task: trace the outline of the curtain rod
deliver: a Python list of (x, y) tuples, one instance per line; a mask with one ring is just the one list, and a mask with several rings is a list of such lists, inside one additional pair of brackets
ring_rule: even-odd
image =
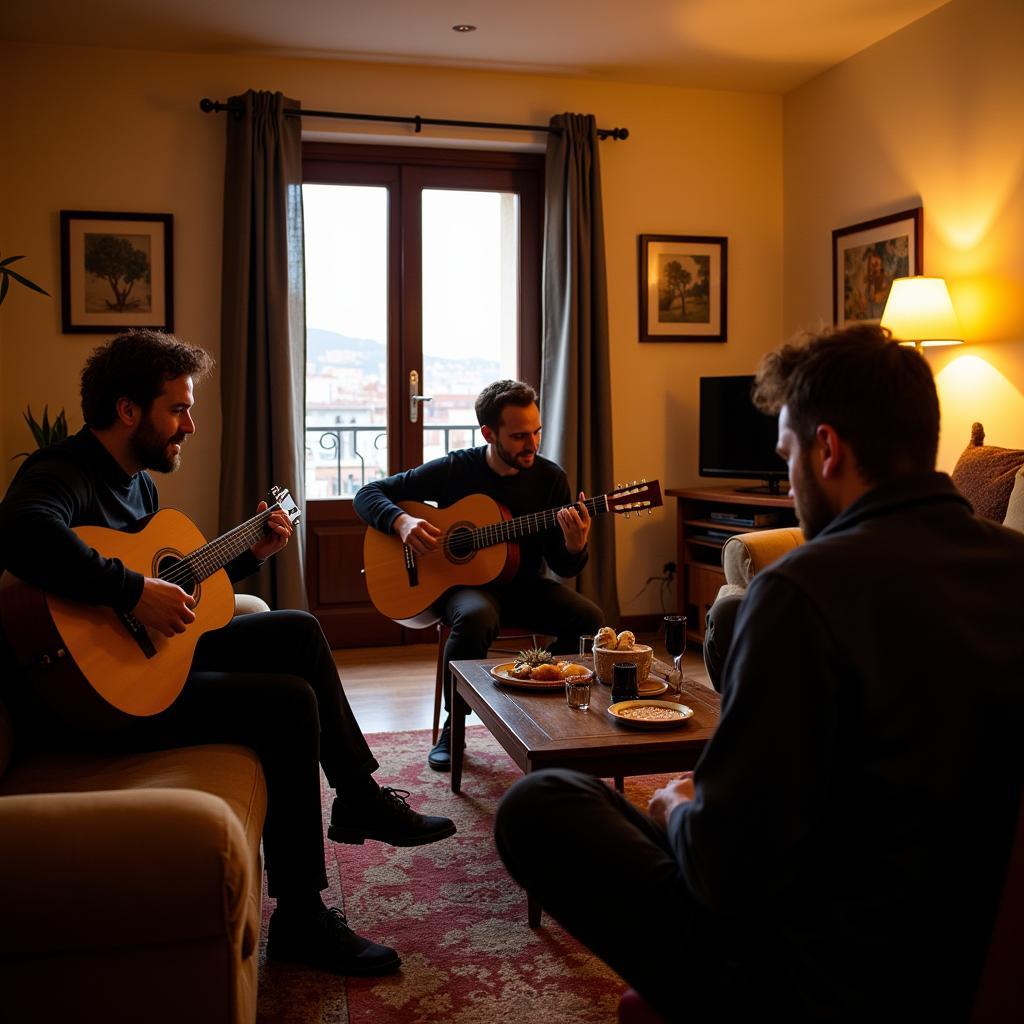
[[(419, 133), (424, 125), (468, 127), (473, 128), (550, 133), (559, 130), (548, 126), (530, 125), (431, 118), (417, 116), (409, 117), (285, 108), (285, 116), (356, 120), (410, 124), (415, 125), (415, 132)], [(204, 97), (199, 104), (201, 110), (206, 113), (234, 112), (239, 114), (243, 107), (239, 104), (222, 103)], [(602, 129), (598, 127), (597, 132), (599, 139), (626, 140), (629, 136), (629, 130), (625, 128)]]

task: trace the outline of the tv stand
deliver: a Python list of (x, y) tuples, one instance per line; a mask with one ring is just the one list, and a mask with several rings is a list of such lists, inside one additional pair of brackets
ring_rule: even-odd
[(769, 487), (666, 489), (664, 493), (677, 499), (677, 558), (678, 574), (677, 607), (679, 613), (688, 616), (687, 635), (692, 642), (703, 643), (706, 613), (725, 581), (721, 563), (722, 546), (733, 535), (796, 524), (793, 500), (786, 495), (770, 492)]
[(758, 485), (736, 488), (734, 493), (743, 494), (761, 494), (778, 495), (782, 494), (781, 481), (773, 479), (762, 485)]

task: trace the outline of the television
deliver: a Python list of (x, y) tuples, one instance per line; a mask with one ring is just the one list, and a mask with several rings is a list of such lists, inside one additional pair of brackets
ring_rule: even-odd
[(786, 464), (776, 451), (777, 437), (777, 417), (764, 414), (754, 406), (751, 396), (754, 375), (700, 377), (699, 434), (699, 474), (704, 477), (720, 477), (763, 480), (765, 485), (738, 489), (756, 493), (780, 493), (780, 483), (789, 480)]

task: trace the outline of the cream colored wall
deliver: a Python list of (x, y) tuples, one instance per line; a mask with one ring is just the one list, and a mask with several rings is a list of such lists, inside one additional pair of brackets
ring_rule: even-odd
[(989, 444), (1024, 448), (1024, 58), (1024, 5), (1018, 0), (956, 0), (866, 50), (784, 97), (785, 257), (785, 333), (831, 322), (831, 230), (922, 204), (924, 211), (924, 271), (946, 278), (970, 347), (926, 352), (936, 376), (944, 416), (938, 465), (949, 471), (966, 444), (973, 420), (983, 421)]
[[(77, 376), (84, 357), (102, 337), (60, 334), (58, 210), (68, 209), (170, 212), (175, 216), (175, 324), (178, 334), (218, 351), (224, 116), (201, 115), (196, 105), (202, 96), (224, 99), (247, 88), (280, 89), (309, 107), (540, 124), (561, 110), (594, 112), (602, 126), (628, 126), (628, 142), (602, 144), (616, 438), (614, 460), (618, 478), (659, 477), (669, 487), (696, 483), (696, 379), (702, 373), (751, 372), (761, 352), (776, 342), (782, 318), (782, 102), (776, 97), (624, 85), (561, 78), (376, 65), (56, 48), (0, 47), (0, 126), (9, 183), (0, 195), (3, 250), (30, 253), (36, 278), (54, 294), (53, 302), (15, 294), (0, 311), (4, 341), (0, 351), (1, 463), (9, 479), (11, 454), (27, 443), (20, 411), (28, 401), (68, 407), (78, 427)], [(639, 344), (637, 340), (637, 237), (639, 233), (725, 235), (729, 240), (729, 340), (727, 344)], [(189, 443), (182, 471), (161, 481), (162, 500), (191, 512), (206, 532), (215, 530), (220, 421), (215, 381), (198, 395), (199, 432)], [(617, 521), (619, 586), (624, 612), (660, 611), (656, 585), (637, 598), (645, 580), (676, 554), (672, 504), (644, 521)], [(336, 123), (306, 124), (308, 128), (330, 130)]]

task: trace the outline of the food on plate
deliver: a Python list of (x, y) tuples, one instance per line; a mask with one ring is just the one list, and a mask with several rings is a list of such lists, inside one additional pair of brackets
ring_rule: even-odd
[(589, 674), (590, 670), (584, 666), (576, 663), (568, 662), (560, 664), (560, 673), (563, 678), (578, 676)]
[(562, 674), (558, 665), (553, 663), (545, 663), (532, 668), (531, 673), (531, 679), (539, 681), (553, 681), (563, 679)]
[(635, 644), (635, 634), (631, 631), (625, 630), (617, 634), (615, 648), (621, 650), (631, 650)]
[(672, 721), (681, 719), (685, 717), (682, 713), (671, 708), (646, 705), (622, 709), (617, 712), (621, 717), (644, 721)]
[(616, 647), (617, 641), (616, 631), (610, 626), (604, 626), (599, 629), (594, 638), (594, 646), (598, 648), (613, 649)]
[(520, 651), (509, 673), (516, 678), (524, 679), (531, 678), (533, 669), (541, 665), (553, 664), (555, 659), (550, 652), (542, 648), (531, 648)]

